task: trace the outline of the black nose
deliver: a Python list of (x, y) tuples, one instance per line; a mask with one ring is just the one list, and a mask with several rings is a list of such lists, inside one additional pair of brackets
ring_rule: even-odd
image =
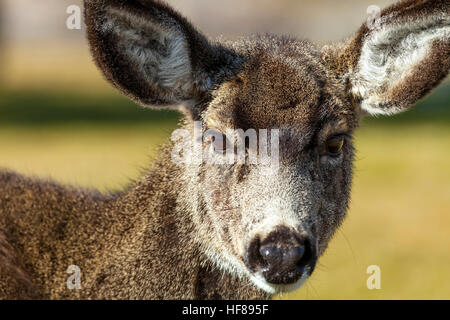
[(278, 227), (272, 232), (262, 241), (256, 240), (250, 245), (248, 255), (248, 267), (254, 272), (261, 271), (263, 276), (269, 283), (276, 284), (291, 284), (296, 282), (301, 278), (304, 273), (312, 273), (316, 261), (315, 250), (309, 237), (302, 236), (286, 227)]
[(304, 246), (299, 243), (298, 244), (282, 245), (271, 243), (260, 248), (260, 253), (262, 257), (267, 263), (268, 269), (276, 269), (280, 271), (285, 270), (295, 270), (298, 264), (303, 256), (305, 251)]

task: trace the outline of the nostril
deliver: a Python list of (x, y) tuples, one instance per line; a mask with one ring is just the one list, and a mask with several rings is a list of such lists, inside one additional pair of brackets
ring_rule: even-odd
[(275, 246), (263, 246), (265, 247), (261, 247), (259, 251), (264, 261), (265, 261), (270, 264), (270, 263), (274, 263), (282, 259), (283, 255), (280, 248), (278, 248)]
[(264, 258), (268, 257), (272, 255), (272, 250), (269, 248), (262, 248), (261, 250), (260, 248), (260, 253)]
[(303, 247), (296, 247), (295, 250), (296, 250), (295, 254), (298, 258), (299, 256), (299, 260), (302, 258), (305, 251), (305, 248)]

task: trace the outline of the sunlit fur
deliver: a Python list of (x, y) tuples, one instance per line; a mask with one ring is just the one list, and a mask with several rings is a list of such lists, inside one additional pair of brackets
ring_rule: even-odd
[[(331, 238), (344, 219), (349, 203), (354, 153), (352, 135), (364, 113), (390, 114), (405, 110), (439, 84), (449, 72), (449, 0), (402, 1), (382, 12), (378, 29), (370, 29), (366, 24), (349, 40), (321, 48), (308, 41), (270, 35), (251, 37), (234, 42), (210, 42), (184, 18), (163, 2), (147, 0), (85, 0), (89, 44), (95, 61), (110, 82), (124, 94), (145, 107), (173, 107), (184, 114), (182, 127), (193, 135), (195, 121), (200, 121), (204, 130), (213, 129), (224, 133), (230, 129), (280, 129), (279, 168), (255, 164), (210, 165), (206, 163), (175, 164), (170, 158), (175, 141), (162, 148), (159, 157), (137, 181), (121, 192), (109, 195), (67, 186), (0, 170), (0, 298), (20, 299), (266, 299), (275, 293), (298, 289), (314, 270), (307, 268), (297, 283), (276, 286), (267, 282), (260, 269), (247, 267), (246, 256), (252, 240), (263, 239), (280, 226), (311, 238), (319, 258), (324, 253)], [(76, 264), (82, 271), (81, 290), (68, 290), (66, 269)], [(332, 155), (327, 151), (327, 141), (337, 135), (346, 139), (342, 151)], [(194, 141), (186, 140), (187, 147), (192, 147)]]

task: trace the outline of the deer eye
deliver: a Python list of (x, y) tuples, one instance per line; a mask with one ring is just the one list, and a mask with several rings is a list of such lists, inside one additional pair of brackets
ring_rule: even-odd
[(341, 152), (344, 145), (345, 140), (343, 136), (337, 136), (330, 138), (327, 142), (327, 146), (326, 144), (327, 149), (327, 153), (333, 156), (336, 156)]

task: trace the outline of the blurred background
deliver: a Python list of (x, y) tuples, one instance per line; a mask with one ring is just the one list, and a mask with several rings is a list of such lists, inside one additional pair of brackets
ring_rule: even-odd
[[(98, 188), (103, 191), (120, 189), (137, 176), (140, 169), (148, 164), (158, 145), (166, 141), (177, 124), (178, 116), (173, 112), (143, 110), (114, 91), (103, 79), (91, 60), (84, 34), (85, 30), (68, 30), (66, 25), (68, 5), (83, 5), (81, 0), (0, 0), (0, 167), (7, 167), (25, 174), (52, 178), (60, 182)], [(312, 278), (300, 291), (277, 298), (290, 299), (450, 299), (450, 89), (448, 79), (435, 93), (414, 107), (411, 112), (390, 118), (366, 119), (355, 139), (358, 150), (351, 208), (347, 219), (336, 235)], [(322, 43), (340, 40), (354, 32), (367, 17), (367, 9), (371, 4), (383, 7), (393, 2), (386, 0), (276, 0), (168, 0), (209, 36), (225, 35), (230, 38), (256, 33), (288, 34), (316, 40)], [(368, 290), (366, 268), (377, 264), (381, 269), (381, 290)]]

